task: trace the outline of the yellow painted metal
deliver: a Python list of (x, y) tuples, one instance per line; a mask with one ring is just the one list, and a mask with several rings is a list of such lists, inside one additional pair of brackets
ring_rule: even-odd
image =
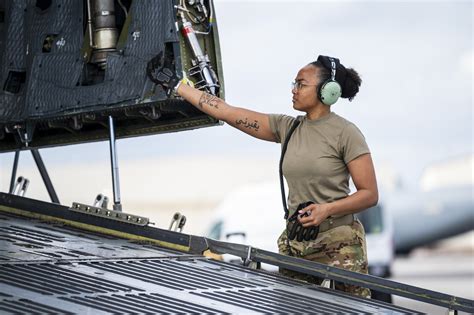
[(151, 238), (141, 236), (116, 230), (101, 227), (93, 225), (70, 220), (59, 218), (52, 216), (36, 213), (18, 209), (13, 208), (0, 205), (0, 211), (11, 213), (17, 215), (31, 218), (38, 219), (48, 222), (53, 222), (62, 223), (66, 225), (76, 227), (85, 230), (99, 233), (111, 236), (119, 237), (135, 241), (146, 242), (152, 243), (166, 248), (187, 252), (191, 251), (189, 246), (180, 245)]

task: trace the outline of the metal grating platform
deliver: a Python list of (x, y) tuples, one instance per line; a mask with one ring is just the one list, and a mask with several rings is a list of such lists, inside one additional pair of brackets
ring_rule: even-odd
[(0, 218), (0, 313), (10, 314), (84, 314), (108, 314), (112, 313), (157, 314), (185, 313), (204, 314), (280, 313), (357, 313), (361, 314), (374, 313), (403, 314), (417, 312), (382, 303), (350, 296), (342, 293), (297, 281), (274, 274), (209, 259), (203, 256), (162, 248), (155, 245), (143, 244), (52, 223), (1, 213)]

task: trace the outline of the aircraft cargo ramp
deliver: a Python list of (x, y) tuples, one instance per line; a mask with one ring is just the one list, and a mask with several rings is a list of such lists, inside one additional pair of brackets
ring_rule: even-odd
[[(217, 250), (224, 245), (209, 239), (101, 217), (73, 210), (66, 207), (0, 192), (0, 313), (102, 314), (109, 313), (204, 313), (208, 314), (275, 313), (385, 313), (389, 314), (416, 313), (415, 311), (376, 301), (355, 297), (329, 289), (289, 279), (279, 275), (210, 259), (198, 253), (207, 247)], [(459, 309), (472, 310), (472, 301), (457, 301)], [(252, 249), (252, 256), (258, 257), (259, 252)]]

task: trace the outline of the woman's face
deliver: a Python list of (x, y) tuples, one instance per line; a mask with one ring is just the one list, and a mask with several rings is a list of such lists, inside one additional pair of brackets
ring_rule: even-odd
[(292, 90), (293, 97), (292, 100), (293, 104), (293, 108), (297, 110), (306, 112), (316, 106), (320, 103), (317, 94), (317, 86), (319, 82), (318, 76), (318, 72), (317, 68), (311, 65), (308, 65), (299, 70), (295, 79), (296, 85)]

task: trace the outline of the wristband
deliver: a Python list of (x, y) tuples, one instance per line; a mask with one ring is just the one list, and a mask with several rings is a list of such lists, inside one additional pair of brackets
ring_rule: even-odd
[(180, 85), (183, 83), (184, 79), (181, 79), (176, 85), (173, 89), (173, 93), (176, 95), (177, 95), (177, 91)]
[(178, 81), (178, 82), (174, 88), (173, 87), (173, 91), (174, 95), (178, 95), (177, 92), (178, 89), (181, 84), (183, 84), (183, 83), (192, 87), (194, 87), (194, 83), (189, 79), (186, 77), (185, 77)]

